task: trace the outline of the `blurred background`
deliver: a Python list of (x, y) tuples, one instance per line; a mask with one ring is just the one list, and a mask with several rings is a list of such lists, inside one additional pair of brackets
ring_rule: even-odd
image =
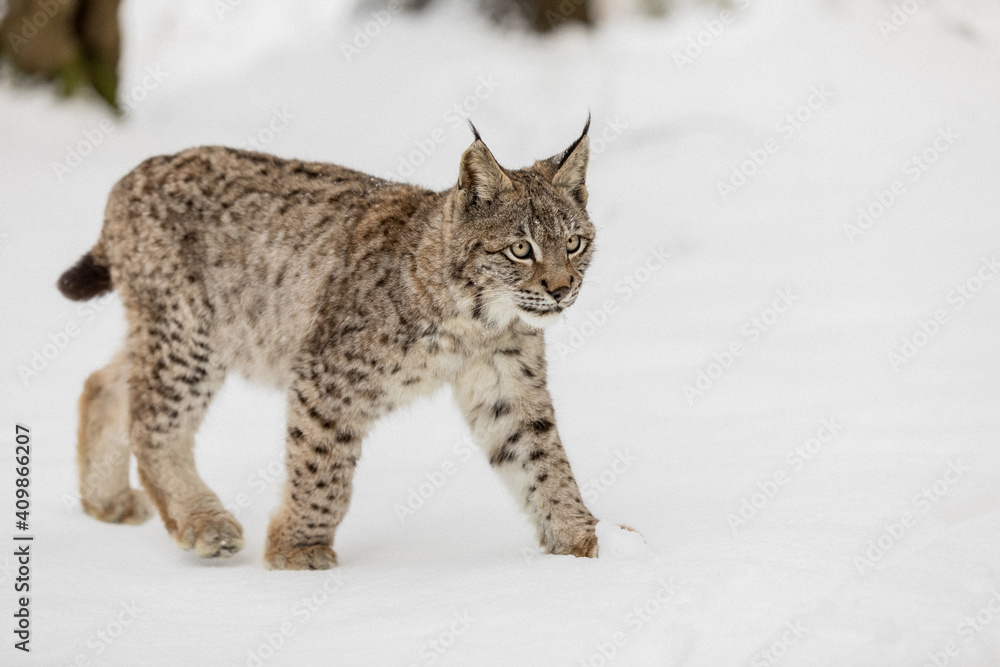
[[(4, 305), (0, 391), (6, 419), (33, 427), (36, 664), (109, 664), (968, 665), (1000, 665), (999, 281), (1000, 223), (1000, 8), (994, 0), (540, 0), (365, 2), (12, 0), (0, 6), (0, 289)], [(199, 434), (198, 460), (203, 476), (244, 525), (247, 547), (231, 561), (211, 566), (174, 547), (158, 519), (138, 528), (100, 524), (83, 515), (75, 494), (75, 407), (84, 379), (119, 349), (125, 324), (116, 295), (79, 305), (61, 299), (53, 283), (95, 241), (112, 184), (149, 156), (213, 143), (332, 163), (439, 190), (454, 186), (471, 118), (502, 165), (515, 168), (562, 150), (576, 138), (591, 112), (590, 212), (598, 228), (597, 253), (578, 303), (548, 332), (550, 379), (561, 435), (588, 504), (597, 516), (641, 530), (649, 552), (588, 562), (536, 554), (531, 529), (474, 447), (447, 391), (394, 416), (372, 433), (357, 473), (354, 501), (336, 540), (342, 581), (264, 571), (261, 561), (266, 525), (282, 485), (282, 394), (230, 379)], [(11, 557), (0, 557), (0, 584), (9, 591)], [(11, 489), (11, 466), (0, 466), (0, 489)]]

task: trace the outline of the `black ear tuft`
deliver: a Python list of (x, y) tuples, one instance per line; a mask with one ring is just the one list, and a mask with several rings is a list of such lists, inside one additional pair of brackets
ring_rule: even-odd
[(583, 139), (583, 138), (587, 136), (591, 122), (591, 114), (588, 110), (588, 117), (583, 131), (578, 139), (561, 155), (556, 167), (557, 170), (563, 166), (568, 158), (579, 145)]
[(471, 120), (472, 119), (467, 119), (470, 127), (474, 135), (474, 141), (482, 141), (481, 137), (478, 131)]
[(556, 187), (561, 189), (580, 205), (585, 207), (588, 199), (588, 195), (586, 187), (586, 173), (589, 160), (589, 141), (588, 132), (590, 124), (590, 115), (588, 112), (588, 120), (580, 137), (564, 152), (556, 159), (550, 159), (550, 164), (554, 163), (557, 165), (551, 183)]

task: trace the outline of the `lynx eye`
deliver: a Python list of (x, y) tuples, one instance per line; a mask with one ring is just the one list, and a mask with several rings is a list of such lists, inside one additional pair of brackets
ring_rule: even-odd
[(581, 249), (582, 245), (582, 241), (580, 235), (571, 235), (567, 241), (566, 247), (569, 254), (573, 254), (577, 252)]
[(511, 245), (510, 249), (513, 256), (519, 259), (529, 259), (532, 255), (532, 247), (527, 241), (520, 241)]

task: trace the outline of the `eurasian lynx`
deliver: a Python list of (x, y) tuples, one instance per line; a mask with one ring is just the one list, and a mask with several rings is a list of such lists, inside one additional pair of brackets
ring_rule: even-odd
[(269, 523), (265, 560), (272, 569), (321, 569), (336, 565), (333, 536), (347, 509), (363, 438), (377, 418), (449, 382), (475, 437), (536, 526), (542, 546), (554, 554), (597, 555), (596, 520), (584, 505), (559, 438), (547, 387), (542, 327), (575, 301), (594, 249), (595, 230), (586, 212), (587, 130), (564, 152), (518, 171), (501, 168), (474, 128), (475, 140), (462, 156), (457, 185), (441, 193), (387, 181), (335, 165), (297, 161), (221, 147), (204, 147), (149, 159), (119, 181), (111, 191), (99, 241), (58, 283), (65, 296), (79, 301), (117, 288), (130, 324), (124, 350), (87, 380), (80, 404), (78, 456), (83, 509), (104, 521), (139, 523), (151, 513), (143, 493), (129, 488), (127, 446), (136, 457), (141, 482), (176, 542), (204, 557), (227, 556), (242, 548), (242, 528), (196, 473), (193, 454), (194, 436), (212, 398), (231, 369), (287, 389), (287, 480), (282, 507)]

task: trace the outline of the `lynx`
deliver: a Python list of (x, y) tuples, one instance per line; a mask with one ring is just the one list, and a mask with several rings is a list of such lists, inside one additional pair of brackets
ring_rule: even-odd
[[(547, 387), (543, 328), (575, 302), (594, 249), (595, 229), (586, 212), (589, 119), (581, 136), (565, 151), (517, 171), (501, 167), (478, 134), (461, 157), (457, 184), (443, 193), (388, 181), (332, 164), (299, 161), (223, 147), (202, 147), (148, 159), (116, 183), (110, 194), (99, 240), (57, 283), (69, 299), (82, 300), (116, 289), (129, 321), (124, 349), (86, 381), (80, 404), (78, 462), (83, 509), (101, 521), (139, 523), (150, 516), (149, 496), (175, 542), (203, 557), (230, 556), (243, 546), (242, 528), (198, 475), (193, 454), (194, 436), (211, 401), (230, 370), (285, 389), (287, 397), (287, 476), (282, 505), (268, 527), (265, 561), (273, 569), (323, 569), (335, 566), (334, 533), (346, 513), (363, 438), (379, 417), (449, 383), (477, 442), (535, 525), (541, 544), (549, 553), (596, 557), (595, 519), (583, 503), (559, 437)], [(129, 450), (135, 456), (144, 492), (128, 487)]]

